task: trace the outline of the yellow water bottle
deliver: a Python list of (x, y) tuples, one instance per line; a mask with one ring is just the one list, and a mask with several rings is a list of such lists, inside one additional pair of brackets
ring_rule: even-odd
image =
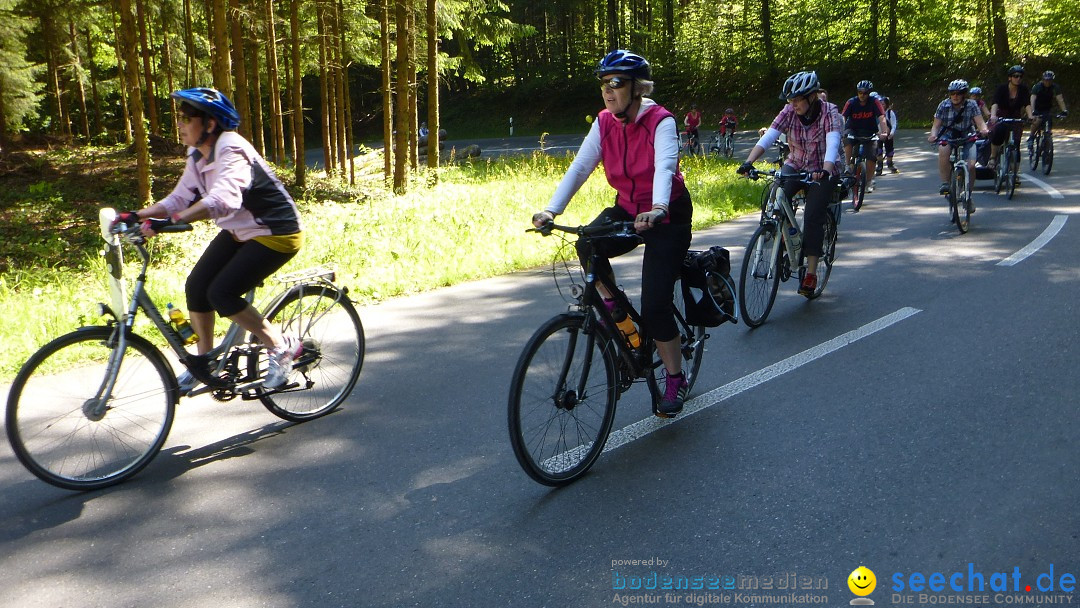
[(616, 324), (632, 348), (638, 348), (641, 343), (641, 339), (632, 320), (626, 312), (619, 308), (615, 308), (612, 312), (613, 319), (615, 320)]
[(170, 302), (167, 306), (168, 316), (186, 346), (192, 344), (198, 341), (198, 337), (189, 322), (185, 317), (184, 313)]

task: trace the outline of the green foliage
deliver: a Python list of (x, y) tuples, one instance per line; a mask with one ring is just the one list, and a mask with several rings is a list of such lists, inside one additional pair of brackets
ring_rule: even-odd
[(3, 111), (0, 115), (0, 128), (10, 132), (18, 131), (27, 119), (36, 116), (42, 97), (41, 93), (45, 84), (38, 79), (42, 70), (27, 60), (26, 36), (31, 27), (30, 21), (14, 12), (15, 0), (0, 0), (0, 97), (0, 107)]

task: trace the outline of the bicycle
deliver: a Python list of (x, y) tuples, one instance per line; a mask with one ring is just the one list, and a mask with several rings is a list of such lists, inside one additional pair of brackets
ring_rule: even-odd
[[(186, 352), (184, 340), (153, 303), (145, 291), (150, 256), (138, 225), (114, 224), (115, 210), (101, 209), (99, 219), (109, 274), (110, 303), (97, 305), (99, 316), (108, 317), (106, 324), (82, 327), (45, 344), (23, 365), (11, 387), (6, 412), (6, 432), (19, 461), (42, 481), (70, 490), (94, 490), (122, 482), (146, 467), (163, 446), (173, 421), (176, 406), (181, 396), (177, 379), (163, 353), (146, 338), (133, 332), (136, 315), (141, 309), (187, 369), (205, 385), (189, 392), (187, 396), (209, 393), (218, 401), (259, 400), (274, 416), (300, 423), (334, 412), (355, 386), (362, 366), (365, 343), (363, 328), (345, 287), (337, 287), (333, 269), (312, 268), (278, 278), (286, 288), (268, 301), (264, 316), (286, 333), (299, 335), (304, 348), (293, 364), (294, 379), (275, 389), (262, 387), (269, 362), (265, 347), (235, 324), (230, 326), (221, 344), (201, 358)], [(142, 261), (130, 300), (125, 294), (122, 245), (132, 245)], [(163, 227), (161, 234), (191, 230), (190, 223)], [(254, 301), (255, 289), (245, 295), (249, 303)]]
[[(1019, 180), (1018, 174), (1020, 161), (1019, 142), (1020, 133), (1016, 131), (1008, 136), (999, 155), (995, 172), (995, 193), (999, 193), (1006, 188), (1007, 199), (1012, 199)], [(1004, 118), (997, 121), (1003, 124), (1017, 124), (1025, 122), (1021, 119)]]
[(694, 133), (688, 130), (680, 133), (680, 155), (683, 156), (693, 155), (697, 153), (699, 146), (698, 136)]
[[(555, 271), (557, 288), (569, 297), (569, 310), (544, 322), (527, 342), (514, 370), (508, 402), (508, 428), (515, 457), (525, 472), (534, 480), (548, 486), (564, 486), (586, 473), (602, 452), (613, 423), (617, 399), (634, 384), (644, 379), (651, 394), (653, 415), (664, 417), (657, 408), (666, 388), (666, 369), (632, 304), (610, 277), (592, 272), (600, 258), (596, 244), (606, 239), (640, 239), (631, 222), (614, 222), (593, 226), (561, 226), (550, 222), (541, 227), (528, 230), (546, 236), (556, 231), (575, 235), (587, 254), (584, 275), (564, 262), (564, 272)], [(702, 320), (692, 318), (694, 303), (714, 297), (711, 288), (703, 289), (700, 300), (683, 272), (674, 288), (673, 311), (679, 334), (683, 372), (690, 392), (698, 377), (708, 333)], [(604, 304), (597, 284), (603, 285), (614, 296), (616, 309), (623, 311), (641, 329), (639, 346), (633, 346), (618, 328), (614, 316)], [(720, 272), (713, 277), (726, 303), (712, 302), (723, 315), (719, 322), (738, 322), (734, 305), (734, 284)], [(576, 261), (576, 250), (564, 236), (566, 254)], [(570, 284), (565, 292), (558, 282), (563, 274)], [(687, 264), (702, 252), (690, 252)]]
[(878, 135), (866, 136), (857, 136), (849, 134), (846, 138), (853, 142), (853, 156), (856, 160), (853, 164), (852, 171), (853, 183), (851, 191), (852, 199), (852, 208), (854, 212), (859, 212), (864, 202), (867, 183), (867, 163), (868, 157), (866, 147), (868, 143), (878, 141)]
[(1032, 171), (1037, 170), (1041, 160), (1044, 175), (1050, 175), (1053, 163), (1053, 153), (1052, 120), (1065, 118), (1066, 114), (1060, 113), (1053, 116), (1048, 112), (1037, 115), (1042, 119), (1042, 123), (1029, 141), (1029, 163)]
[(938, 145), (951, 145), (950, 161), (952, 165), (948, 190), (946, 194), (950, 210), (950, 221), (956, 224), (960, 234), (968, 232), (972, 205), (970, 183), (970, 175), (967, 162), (963, 155), (965, 145), (976, 142), (976, 136), (972, 134), (960, 138), (946, 137), (940, 138)]
[[(746, 174), (749, 179), (771, 178), (761, 208), (760, 223), (748, 243), (741, 268), (738, 290), (741, 317), (749, 327), (755, 328), (764, 323), (774, 303), (780, 280), (786, 281), (792, 277), (793, 268), (797, 268), (799, 283), (805, 276), (807, 265), (801, 248), (802, 231), (795, 217), (799, 205), (805, 201), (805, 188), (789, 199), (782, 188), (783, 180), (794, 179), (808, 186), (813, 183), (810, 172), (785, 174), (777, 170), (760, 171), (752, 169)], [(810, 299), (818, 298), (825, 288), (835, 261), (837, 233), (842, 214), (843, 190), (852, 186), (848, 177), (837, 186), (825, 217), (823, 251), (819, 261), (818, 283)]]
[(885, 165), (886, 158), (885, 157), (885, 147), (883, 144), (879, 144), (876, 148), (877, 148), (875, 169), (875, 176), (883, 176), (883, 169)]

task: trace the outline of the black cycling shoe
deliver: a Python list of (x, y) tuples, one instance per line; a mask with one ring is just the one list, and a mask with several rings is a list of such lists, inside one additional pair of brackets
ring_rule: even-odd
[(214, 375), (210, 370), (210, 365), (213, 361), (208, 355), (189, 355), (181, 360), (181, 361), (194, 378), (207, 386), (217, 388), (224, 388), (229, 386), (228, 382)]

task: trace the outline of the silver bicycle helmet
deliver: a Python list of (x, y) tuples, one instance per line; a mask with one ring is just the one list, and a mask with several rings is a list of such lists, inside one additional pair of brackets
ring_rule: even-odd
[(1013, 65), (1008, 71), (1008, 75), (1011, 76), (1014, 74), (1019, 74), (1024, 75), (1024, 70), (1023, 66), (1019, 65)]
[(1042, 75), (1042, 79), (1047, 80), (1053, 81), (1054, 80), (1056, 76), (1054, 72), (1050, 70), (1046, 70)]
[(957, 92), (964, 93), (968, 93), (969, 85), (967, 81), (962, 79), (956, 79), (951, 82), (948, 86), (948, 92), (951, 93)]
[(856, 86), (857, 90), (864, 90), (868, 92), (872, 91), (875, 88), (872, 82), (868, 80), (862, 80)]
[(781, 100), (787, 101), (800, 96), (807, 95), (820, 89), (820, 84), (816, 72), (812, 71), (804, 71), (791, 75), (784, 83), (780, 97)]

